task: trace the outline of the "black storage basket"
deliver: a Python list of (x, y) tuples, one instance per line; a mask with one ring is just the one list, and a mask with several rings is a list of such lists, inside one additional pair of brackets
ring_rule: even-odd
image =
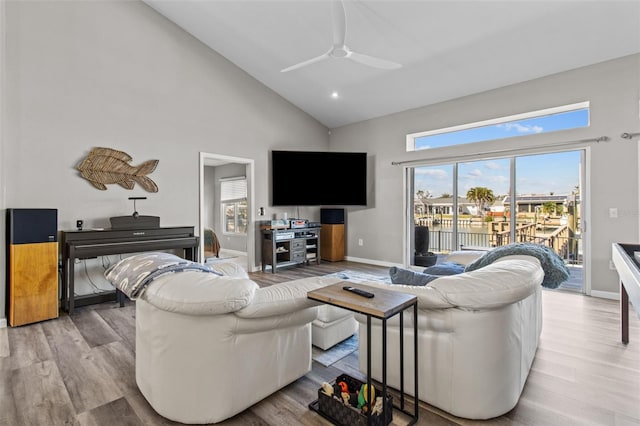
[[(326, 395), (320, 388), (318, 391), (318, 412), (331, 420), (335, 423), (345, 426), (363, 426), (367, 425), (367, 415), (360, 412), (359, 409), (343, 403), (342, 399), (338, 400), (331, 396)], [(375, 426), (385, 426), (392, 422), (393, 409), (392, 396), (387, 393), (384, 406), (383, 413), (379, 415), (372, 413), (371, 420), (371, 424)], [(332, 386), (341, 381), (343, 381), (348, 385), (349, 389), (360, 389), (363, 383), (343, 373), (331, 384)], [(388, 413), (387, 418), (385, 423), (385, 413)], [(381, 392), (380, 388), (375, 388), (376, 391)], [(376, 401), (372, 401), (372, 407), (375, 402)], [(379, 396), (377, 392), (375, 396)]]

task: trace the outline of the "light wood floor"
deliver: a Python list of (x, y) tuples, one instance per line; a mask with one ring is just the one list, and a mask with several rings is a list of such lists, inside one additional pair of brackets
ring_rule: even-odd
[[(130, 302), (122, 309), (110, 303), (79, 308), (72, 317), (62, 314), (60, 318), (22, 327), (0, 329), (0, 425), (151, 425), (174, 424), (156, 414), (137, 389), (134, 376), (135, 341), (134, 304)], [(540, 425), (640, 425), (640, 321), (632, 314), (629, 346), (620, 343), (618, 303), (565, 292), (543, 291), (544, 326), (540, 345), (520, 401), (512, 411), (499, 418), (483, 422), (476, 422), (452, 417), (426, 404), (420, 403), (420, 424), (440, 425), (461, 424)], [(333, 380), (341, 371), (357, 376), (357, 352), (327, 368), (315, 362), (310, 373), (242, 413), (222, 423), (226, 425), (328, 425), (326, 421), (306, 407), (315, 398), (320, 382)], [(276, 274), (253, 273), (252, 278), (262, 286), (314, 275), (322, 275), (346, 269), (386, 275), (388, 269), (348, 262), (326, 263), (283, 270)], [(406, 418), (394, 412), (394, 424), (406, 425)]]

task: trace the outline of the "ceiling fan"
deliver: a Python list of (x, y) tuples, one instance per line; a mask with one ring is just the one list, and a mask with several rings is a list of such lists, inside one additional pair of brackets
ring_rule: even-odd
[(332, 2), (333, 26), (333, 44), (329, 50), (323, 54), (288, 67), (281, 70), (281, 72), (288, 72), (294, 70), (322, 61), (329, 59), (349, 59), (368, 66), (381, 69), (397, 69), (403, 66), (394, 62), (352, 51), (346, 46), (345, 41), (347, 28), (346, 27), (346, 14), (343, 2), (342, 0), (336, 0)]

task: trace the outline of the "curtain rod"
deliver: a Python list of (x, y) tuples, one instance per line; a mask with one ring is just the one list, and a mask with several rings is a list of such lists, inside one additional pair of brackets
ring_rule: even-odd
[[(611, 141), (608, 136), (599, 136), (601, 137), (570, 141), (560, 143), (543, 145), (529, 148), (541, 148), (550, 147), (550, 148), (594, 142), (598, 143)], [(453, 158), (458, 159), (464, 159), (469, 158), (476, 159), (479, 154), (468, 154), (470, 155), (453, 156), (449, 155), (445, 156), (425, 158), (420, 159), (392, 162), (391, 165), (404, 165), (414, 163), (421, 163), (426, 161), (430, 161), (442, 159), (449, 159)], [(488, 154), (490, 155), (504, 153), (511, 153), (515, 151), (514, 149), (504, 149), (500, 150), (496, 150), (487, 152), (482, 154)], [(640, 135), (639, 133), (634, 135)]]
[(632, 139), (633, 137), (640, 136), (640, 133), (622, 133), (620, 137), (626, 139)]

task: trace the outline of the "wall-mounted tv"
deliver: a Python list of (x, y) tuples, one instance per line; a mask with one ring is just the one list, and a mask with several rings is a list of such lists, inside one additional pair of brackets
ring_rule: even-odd
[(272, 151), (272, 206), (307, 206), (334, 205), (339, 206), (362, 205), (367, 205), (367, 153), (351, 152), (279, 151)]

